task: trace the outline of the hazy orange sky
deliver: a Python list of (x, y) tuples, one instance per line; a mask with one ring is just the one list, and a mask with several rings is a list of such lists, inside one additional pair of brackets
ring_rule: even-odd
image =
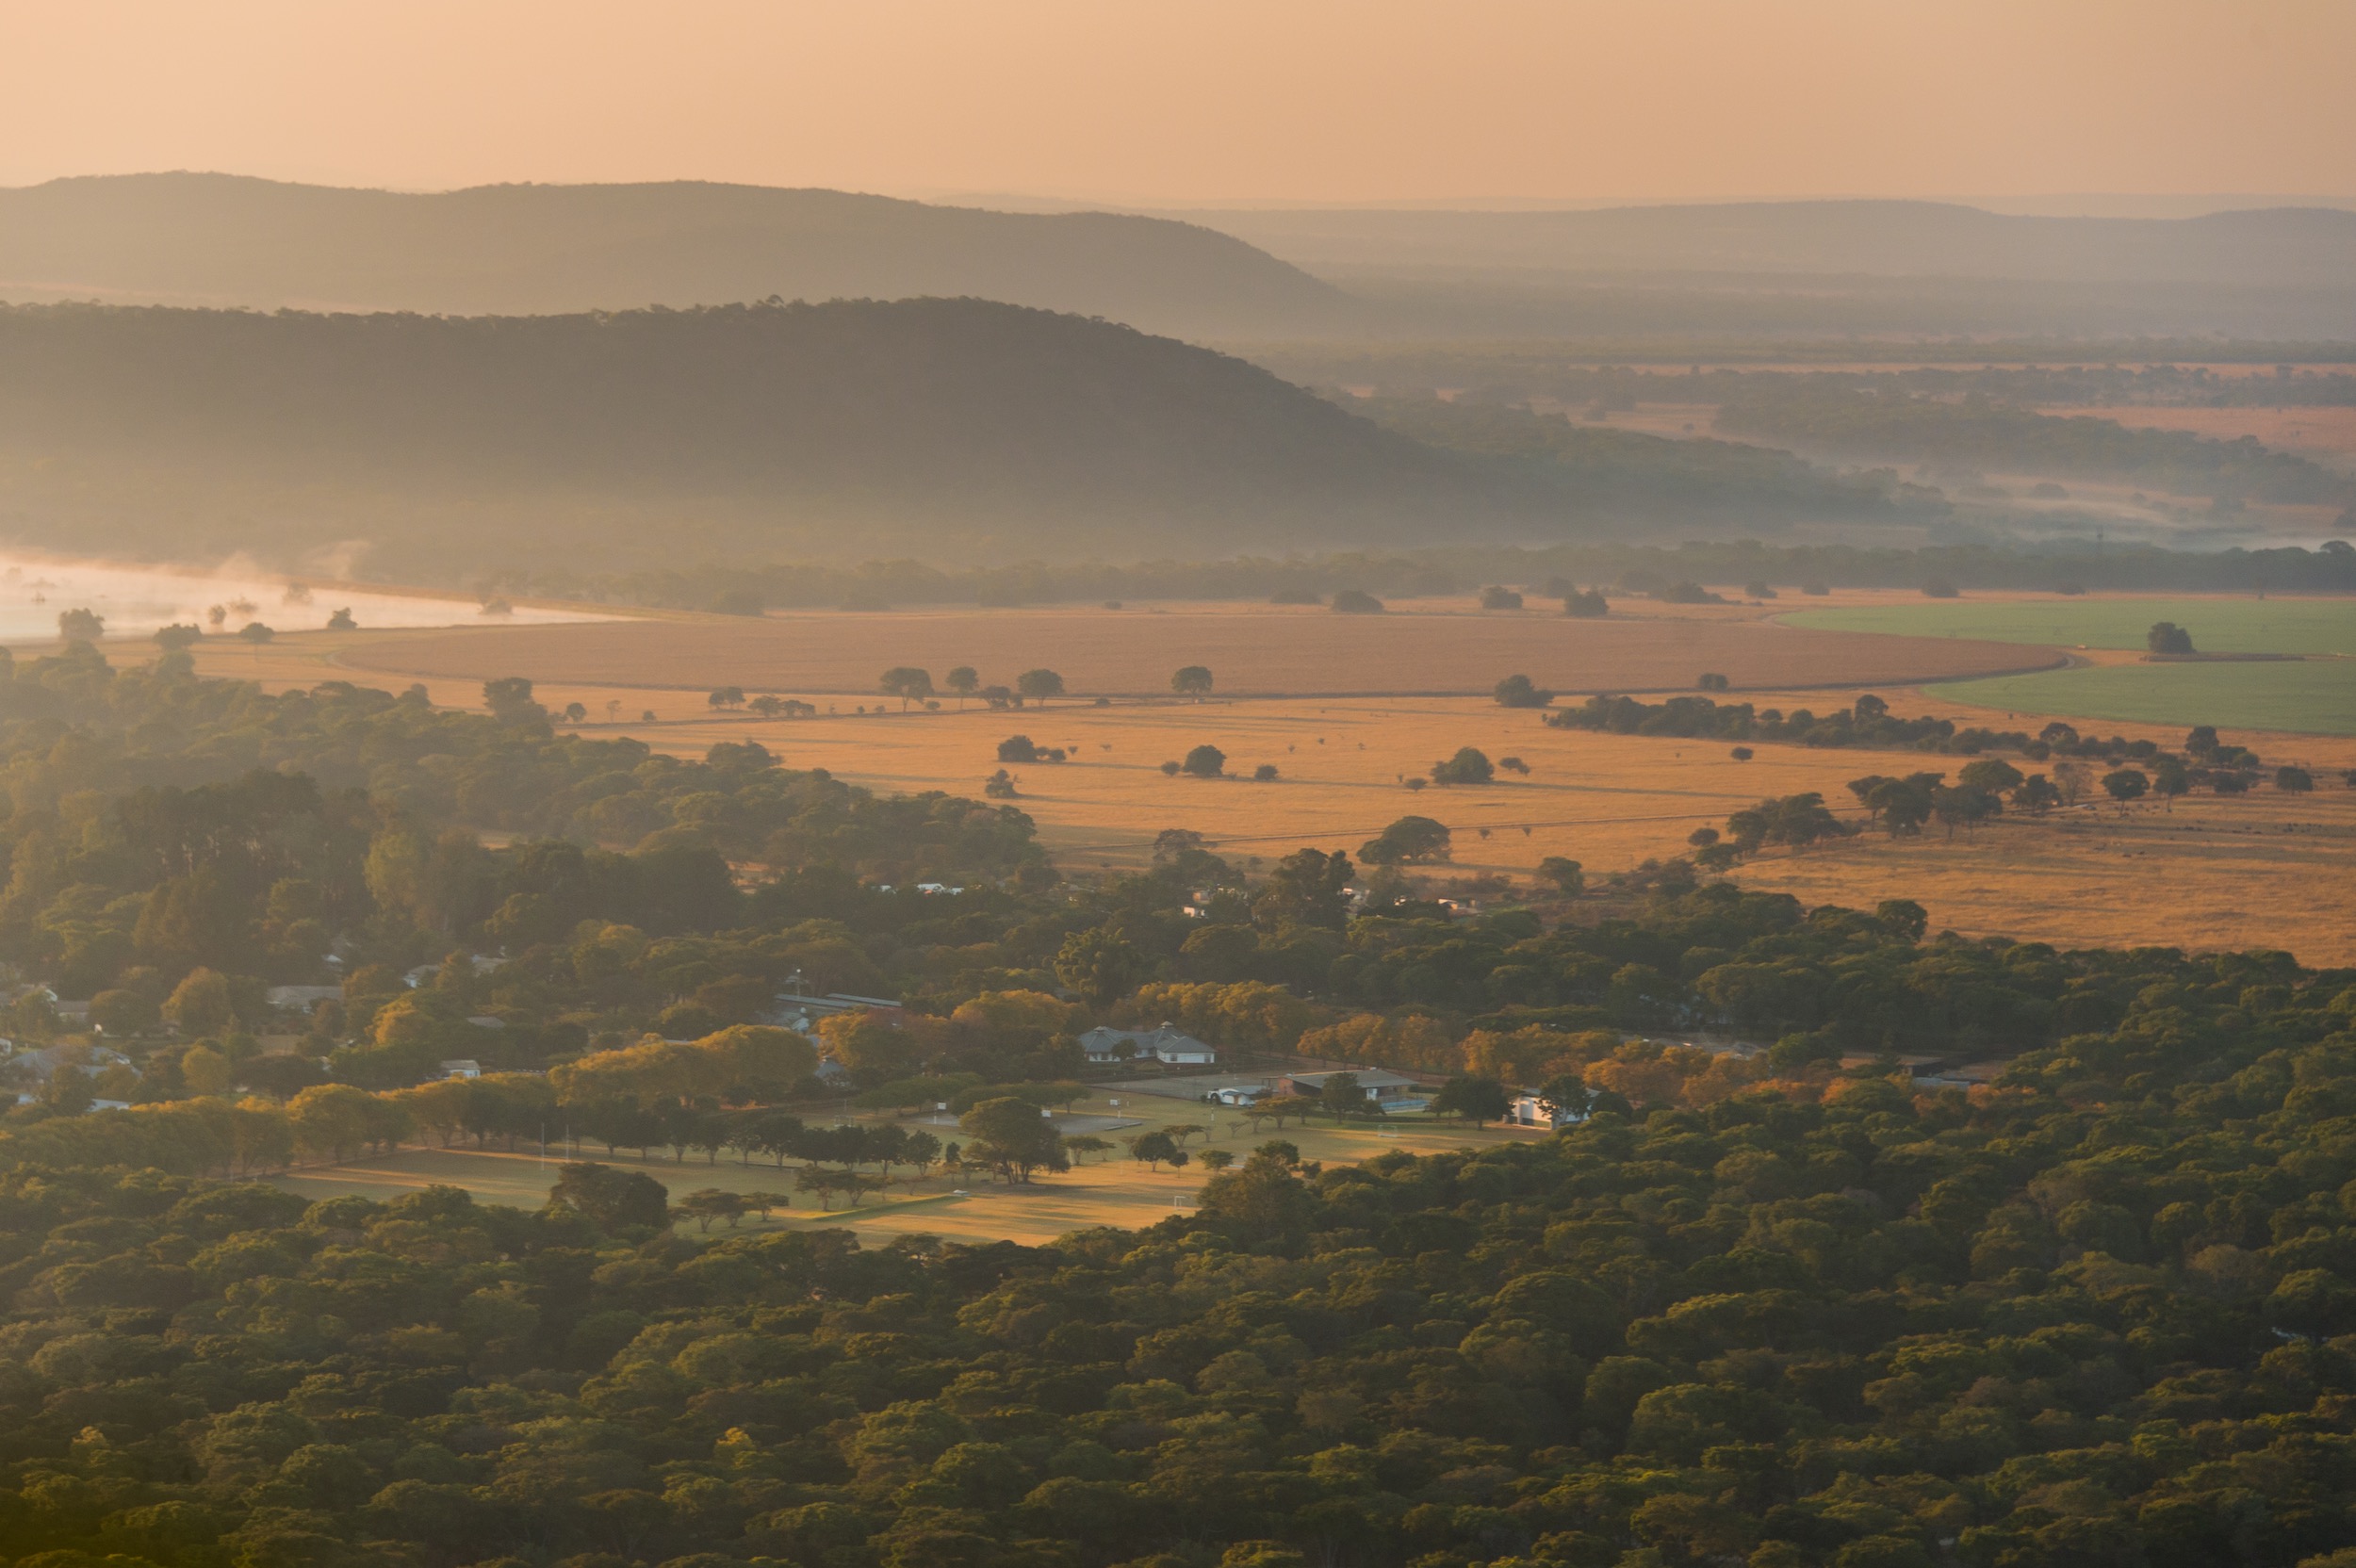
[(422, 189), (492, 182), (700, 178), (912, 193), (1023, 192), (1130, 202), (2220, 192), (2356, 194), (2356, 4), (2346, 0), (11, 0), (0, 8), (0, 186), (81, 173), (189, 168)]

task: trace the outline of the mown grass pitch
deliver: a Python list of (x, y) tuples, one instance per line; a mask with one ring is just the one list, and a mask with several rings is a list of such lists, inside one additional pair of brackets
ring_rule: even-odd
[(2201, 652), (2356, 655), (2356, 596), (2257, 598), (2253, 596), (1967, 597), (1802, 611), (1780, 617), (1787, 625), (1814, 629), (1953, 637), (2072, 647), (2141, 650), (2151, 624), (2166, 619), (2188, 629)]
[(2185, 727), (2201, 725), (2320, 735), (2356, 736), (2356, 658), (2236, 663), (2123, 663), (2087, 666), (2037, 674), (1947, 683), (1924, 688), (1928, 696), (2035, 714), (2055, 714)]

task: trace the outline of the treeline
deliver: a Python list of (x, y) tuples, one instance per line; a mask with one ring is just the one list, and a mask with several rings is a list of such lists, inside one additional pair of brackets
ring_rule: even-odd
[(1816, 748), (1908, 749), (1966, 756), (2004, 749), (2041, 761), (2050, 758), (2152, 759), (2161, 753), (2156, 741), (2084, 736), (2064, 721), (2050, 722), (2036, 734), (2016, 730), (2002, 731), (1929, 715), (1909, 719), (1892, 716), (1885, 700), (1867, 693), (1848, 707), (1819, 715), (1810, 710), (1759, 709), (1753, 703), (1720, 703), (1704, 696), (1677, 696), (1654, 705), (1625, 696), (1596, 695), (1577, 708), (1549, 713), (1543, 722), (1550, 727), (1613, 733), (1796, 743)]
[[(2356, 1234), (2343, 1204), (2356, 1081), (2348, 976), (2303, 972), (2280, 955), (2088, 955), (1941, 941), (1940, 957), (2091, 982), (2061, 1041), (2033, 1045), (1977, 1093), (1796, 1062), (1751, 1083), (1707, 1077), (1545, 1139), (1322, 1169), (1278, 1140), (1202, 1186), (1198, 1208), (1140, 1232), (1091, 1231), (1042, 1249), (903, 1237), (871, 1248), (841, 1230), (679, 1236), (594, 1173), (566, 1170), (539, 1211), (485, 1206), (441, 1187), (382, 1203), (139, 1170), (57, 1168), (0, 1175), (0, 1317), (15, 1358), (0, 1388), (0, 1506), (19, 1561), (166, 1568), (393, 1559), (436, 1565), (798, 1563), (1059, 1568), (1732, 1561), (1768, 1567), (1939, 1562), (2284, 1568), (2355, 1545)], [(1904, 940), (1857, 915), (1825, 912), (1775, 929), (1837, 955)], [(1708, 902), (1663, 909), (1649, 925), (1722, 939), (1729, 911)]]
[(1385, 597), (1464, 594), (1490, 583), (1511, 583), (1537, 593), (1554, 580), (1622, 585), (1642, 593), (1685, 581), (1739, 585), (1759, 580), (1787, 591), (1815, 586), (1918, 589), (1927, 580), (1950, 580), (1963, 589), (2161, 591), (2356, 591), (2356, 552), (2297, 547), (2193, 553), (2138, 545), (2065, 547), (1793, 546), (1742, 539), (1661, 546), (1606, 544), (1528, 547), (1452, 547), (1404, 552), (1356, 552), (1126, 564), (1032, 563), (955, 569), (914, 561), (723, 563), (597, 576), (544, 565), (485, 575), (477, 585), (491, 591), (748, 614), (775, 609), (880, 609), (897, 605), (979, 604), (987, 606), (1173, 599), (1266, 599), (1281, 595), (1324, 598), (1353, 587)]

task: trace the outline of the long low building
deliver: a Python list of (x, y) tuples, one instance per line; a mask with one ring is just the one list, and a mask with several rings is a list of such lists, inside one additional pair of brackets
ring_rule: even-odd
[(1080, 1036), (1079, 1042), (1088, 1062), (1099, 1065), (1116, 1064), (1124, 1060), (1139, 1062), (1157, 1061), (1170, 1065), (1202, 1066), (1215, 1065), (1218, 1056), (1215, 1049), (1166, 1022), (1152, 1030), (1125, 1030), (1098, 1025)]

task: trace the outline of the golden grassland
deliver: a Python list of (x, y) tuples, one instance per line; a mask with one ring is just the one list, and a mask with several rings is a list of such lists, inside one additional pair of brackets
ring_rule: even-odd
[[(904, 714), (879, 698), (820, 701), (839, 711), (795, 722), (712, 712), (703, 692), (555, 681), (538, 692), (556, 710), (579, 700), (592, 714), (585, 735), (633, 734), (665, 753), (696, 757), (717, 741), (759, 740), (793, 767), (817, 766), (877, 791), (978, 793), (1001, 740), (1017, 733), (1069, 752), (1070, 761), (1011, 768), (1045, 846), (1075, 875), (1139, 868), (1163, 827), (1199, 831), (1238, 864), (1269, 860), (1302, 845), (1352, 850), (1402, 813), (1432, 814), (1455, 831), (1455, 861), (1435, 881), (1501, 875), (1524, 883), (1545, 857), (1576, 858), (1595, 877), (1685, 852), (1687, 835), (1764, 797), (1812, 790), (1854, 816), (1846, 781), (1866, 774), (1958, 768), (1958, 758), (1760, 744), (1746, 762), (1719, 743), (1546, 729), (1535, 715), (1477, 697), (1380, 697), (1058, 702), (1006, 713), (973, 706)], [(2316, 770), (2315, 794), (2201, 797), (2127, 814), (2084, 808), (2039, 822), (2009, 818), (1965, 840), (1859, 838), (1796, 856), (1769, 852), (1738, 873), (1743, 885), (1858, 906), (1903, 895), (1923, 901), (1937, 928), (2086, 946), (2283, 947), (2318, 965), (2356, 961), (2356, 794), (2339, 786), (2339, 770), (2356, 766), (2356, 740), (2228, 730), (2227, 739)], [(248, 676), (276, 687), (370, 676), (327, 660), (348, 645), (313, 634), (259, 649), (205, 647), (199, 657), (207, 673)], [(1484, 788), (1409, 791), (1402, 784), (1464, 745), (1525, 760), (1531, 770)], [(1930, 712), (2000, 728), (2037, 728), (2048, 715), (1973, 709), (1904, 685), (1880, 687), (1901, 714)], [(1790, 597), (1772, 607), (1703, 607), (1661, 616), (1657, 626), (1735, 624), (1793, 607)], [(1227, 753), (1228, 778), (1166, 777), (1159, 766), (1207, 742)], [(1827, 710), (1852, 700), (1846, 690), (1743, 692), (1759, 705)], [(2079, 719), (2081, 730), (2177, 743), (2182, 732), (2163, 726)], [(433, 683), (439, 698), (466, 704), (495, 665)], [(1800, 601), (1813, 606), (1921, 602), (1919, 595), (1857, 592)], [(1249, 778), (1263, 761), (1280, 770), (1273, 783)]]
[[(1693, 614), (1649, 606), (1599, 621), (1570, 620), (1549, 600), (1520, 612), (1481, 612), (1466, 598), (1406, 601), (1383, 615), (1341, 615), (1322, 608), (1219, 603), (1142, 606), (782, 612), (764, 617), (680, 616), (552, 627), (473, 627), (302, 638), (338, 669), (375, 681), (467, 682), (514, 674), (546, 684), (639, 690), (732, 687), (787, 696), (866, 697), (886, 667), (913, 664), (941, 679), (953, 666), (974, 666), (984, 683), (1011, 685), (1021, 672), (1039, 666), (1058, 671), (1074, 695), (1166, 694), (1177, 667), (1205, 664), (1228, 695), (1482, 694), (1511, 672), (1562, 690), (1657, 691), (1689, 690), (1703, 672), (1724, 673), (1741, 688), (1914, 682), (2052, 667), (2060, 658), (2050, 650), (1965, 639), (1830, 633), (1765, 624), (1745, 607), (1700, 607)], [(207, 654), (236, 671), (235, 649)]]
[[(1094, 1094), (1075, 1105), (1075, 1114), (1137, 1119), (1144, 1125), (1101, 1135), (1117, 1144), (1112, 1153), (1078, 1159), (1067, 1173), (1041, 1174), (1029, 1186), (998, 1184), (979, 1172), (906, 1179), (853, 1208), (838, 1198), (833, 1213), (821, 1212), (816, 1195), (792, 1192), (796, 1168), (724, 1158), (712, 1165), (695, 1153), (677, 1164), (661, 1152), (643, 1164), (632, 1151), (610, 1155), (594, 1143), (581, 1146), (576, 1155), (654, 1176), (678, 1198), (700, 1189), (788, 1194), (792, 1202), (766, 1221), (749, 1215), (737, 1229), (742, 1233), (839, 1225), (875, 1237), (924, 1233), (960, 1242), (1007, 1240), (1035, 1245), (1099, 1225), (1136, 1228), (1191, 1208), (1207, 1171), (1199, 1165), (1153, 1170), (1129, 1158), (1118, 1141), (1156, 1127), (1193, 1122), (1208, 1130), (1186, 1142), (1190, 1157), (1219, 1148), (1240, 1157), (1272, 1136), (1293, 1142), (1305, 1159), (1350, 1164), (1390, 1148), (1423, 1153), (1542, 1136), (1534, 1131), (1494, 1127), (1479, 1129), (1411, 1116), (1384, 1123), (1335, 1127), (1326, 1121), (1254, 1132), (1237, 1113), (1174, 1098), (1114, 1091)], [(482, 1200), (534, 1208), (544, 1203), (564, 1154), (558, 1140), (545, 1161), (536, 1148), (517, 1152), (413, 1147), (335, 1167), (305, 1168), (276, 1179), (279, 1185), (316, 1199), (352, 1193), (385, 1200), (433, 1184), (463, 1186)], [(958, 1139), (955, 1129), (925, 1127), (946, 1142)], [(889, 1116), (851, 1119), (880, 1123)]]

